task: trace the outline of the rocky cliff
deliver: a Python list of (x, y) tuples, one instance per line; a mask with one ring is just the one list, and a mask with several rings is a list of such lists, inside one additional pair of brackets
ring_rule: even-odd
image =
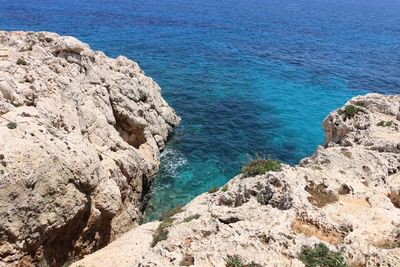
[[(324, 243), (338, 261), (330, 260), (330, 266), (400, 266), (400, 96), (386, 96), (374, 94), (352, 98), (344, 107), (333, 112), (324, 120), (325, 144), (319, 147), (313, 155), (304, 159), (296, 166), (283, 165), (280, 171), (272, 171), (253, 177), (237, 176), (217, 192), (204, 193), (181, 209), (164, 216), (163, 222), (154, 222), (142, 225), (132, 230), (106, 247), (76, 263), (72, 266), (261, 266), (304, 266), (304, 262), (313, 258), (310, 253), (316, 244)], [(348, 265), (339, 262), (340, 256)]]
[(179, 118), (161, 96), (159, 86), (150, 78), (145, 76), (137, 64), (124, 57), (110, 58), (99, 52), (94, 52), (85, 44), (71, 37), (62, 37), (52, 33), (14, 32), (0, 32), (0, 267), (7, 264), (51, 266), (58, 266), (73, 258), (78, 258), (105, 245), (140, 222), (143, 204), (152, 178), (158, 168), (160, 151), (173, 127), (178, 124)]

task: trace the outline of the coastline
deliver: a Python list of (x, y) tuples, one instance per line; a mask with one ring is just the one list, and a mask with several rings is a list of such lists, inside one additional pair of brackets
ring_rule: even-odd
[[(313, 155), (304, 159), (296, 166), (283, 165), (281, 171), (245, 178), (239, 174), (216, 192), (202, 194), (171, 216), (167, 221), (144, 224), (125, 234), (121, 240), (73, 264), (72, 266), (95, 266), (100, 263), (124, 266), (224, 266), (229, 258), (235, 254), (244, 264), (254, 263), (258, 266), (304, 266), (299, 256), (306, 250), (323, 243), (331, 250), (340, 253), (349, 266), (382, 266), (399, 264), (400, 243), (398, 239), (400, 212), (399, 208), (400, 172), (400, 95), (386, 96), (374, 93), (353, 98), (343, 107), (329, 114), (323, 122), (325, 133), (325, 145), (319, 147)], [(167, 233), (167, 237), (154, 245), (154, 239), (161, 226)], [(126, 251), (141, 251), (137, 254), (127, 256)], [(138, 235), (143, 237), (139, 243), (134, 239)], [(122, 250), (118, 249), (121, 244), (126, 247)]]

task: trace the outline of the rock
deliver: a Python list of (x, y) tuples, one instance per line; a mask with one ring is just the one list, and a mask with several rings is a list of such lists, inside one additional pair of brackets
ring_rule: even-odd
[[(129, 254), (120, 253), (114, 260), (113, 264), (120, 266), (179, 266), (181, 262), (189, 262), (195, 266), (225, 266), (228, 255), (238, 255), (244, 264), (252, 263), (256, 266), (305, 266), (298, 258), (303, 248), (309, 248), (321, 242), (325, 243), (331, 250), (341, 252), (349, 265), (360, 266), (400, 266), (400, 197), (400, 151), (393, 148), (399, 143), (400, 135), (398, 127), (381, 127), (376, 125), (381, 121), (395, 121), (400, 102), (400, 96), (386, 96), (374, 94), (352, 98), (346, 105), (358, 105), (361, 109), (354, 117), (344, 119), (338, 110), (331, 113), (325, 120), (323, 124), (325, 132), (325, 147), (320, 146), (312, 156), (302, 160), (300, 165), (292, 167), (283, 164), (282, 171), (244, 178), (239, 174), (226, 185), (227, 190), (221, 190), (212, 194), (204, 193), (182, 208), (182, 212), (175, 215), (172, 225), (168, 227), (167, 239), (158, 243), (152, 248), (149, 243), (143, 243), (140, 247), (142, 254), (133, 257)], [(113, 252), (114, 247), (112, 242), (109, 246), (73, 264), (72, 266), (97, 266)], [(125, 234), (126, 246), (135, 245), (135, 235), (148, 234), (148, 224), (144, 224)], [(185, 223), (185, 218), (197, 213), (199, 218)], [(183, 260), (190, 254), (190, 261)]]
[(101, 53), (90, 50), (89, 46), (72, 37), (62, 37), (54, 33), (40, 32), (0, 32), (0, 159), (0, 265), (25, 264), (60, 266), (70, 260), (79, 258), (104, 246), (126, 231), (139, 224), (146, 194), (159, 165), (160, 153), (168, 136), (180, 120), (161, 96), (159, 87), (152, 79), (146, 76), (136, 63), (124, 57), (110, 58)]

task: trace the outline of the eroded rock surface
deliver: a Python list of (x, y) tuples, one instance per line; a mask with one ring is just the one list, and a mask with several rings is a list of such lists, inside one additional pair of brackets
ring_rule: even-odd
[(99, 52), (94, 52), (85, 44), (72, 37), (62, 37), (52, 33), (12, 32), (0, 31), (0, 237), (0, 266), (15, 263), (25, 266), (31, 264), (57, 266), (91, 252), (107, 244), (116, 237), (139, 223), (144, 199), (152, 178), (158, 168), (160, 151), (173, 127), (178, 124), (179, 118), (161, 96), (159, 86), (150, 78), (145, 76), (137, 64), (122, 56), (112, 59)]
[[(350, 266), (400, 266), (400, 120), (400, 96), (386, 96), (374, 94), (352, 98), (347, 104), (356, 106), (356, 114), (345, 114), (343, 108), (333, 112), (324, 120), (325, 146), (318, 148), (314, 154), (293, 167), (284, 165), (281, 171), (245, 178), (241, 175), (234, 178), (218, 192), (202, 194), (187, 205), (175, 216), (171, 226), (166, 227), (169, 233), (166, 239), (151, 247), (152, 238), (159, 223), (144, 224), (124, 235), (124, 249), (119, 249), (122, 243), (113, 243), (78, 262), (72, 266), (183, 266), (225, 266), (228, 255), (238, 255), (244, 264), (254, 264), (248, 266), (305, 266), (298, 258), (302, 250), (323, 242), (332, 250), (341, 252)], [(143, 235), (142, 242), (137, 242), (135, 237)]]

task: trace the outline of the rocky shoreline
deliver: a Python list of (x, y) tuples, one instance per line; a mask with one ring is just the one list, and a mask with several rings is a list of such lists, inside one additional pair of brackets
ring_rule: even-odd
[(309, 252), (316, 248), (330, 252), (340, 263), (334, 266), (400, 266), (400, 95), (390, 96), (370, 94), (353, 98), (341, 108), (329, 114), (324, 121), (325, 141), (311, 156), (304, 159), (296, 166), (274, 163), (274, 169), (260, 175), (240, 174), (221, 188), (202, 194), (185, 206), (168, 212), (158, 221), (139, 225), (148, 190), (159, 164), (160, 154), (169, 135), (180, 119), (162, 97), (159, 86), (142, 71), (136, 63), (124, 57), (110, 58), (74, 38), (45, 32), (0, 32), (0, 266), (159, 266), (304, 266)]
[(181, 209), (177, 209), (157, 222), (148, 223), (135, 228), (104, 248), (71, 265), (74, 266), (293, 266), (303, 266), (307, 258), (304, 253), (316, 248), (329, 250), (331, 254), (344, 261), (331, 266), (400, 266), (400, 96), (387, 96), (376, 94), (354, 97), (343, 107), (329, 114), (324, 121), (325, 145), (319, 147), (312, 156), (304, 159), (296, 166), (282, 165), (279, 171), (272, 171), (252, 177), (237, 176), (219, 190), (202, 194)]
[(141, 220), (143, 205), (153, 177), (159, 166), (160, 152), (173, 128), (179, 123), (179, 118), (162, 97), (160, 88), (152, 79), (146, 76), (136, 63), (122, 56), (112, 59), (100, 52), (92, 51), (89, 46), (72, 37), (63, 37), (49, 32), (10, 32), (0, 31), (0, 231), (0, 266), (10, 265), (27, 266), (60, 266), (102, 247), (123, 233), (138, 225)]

